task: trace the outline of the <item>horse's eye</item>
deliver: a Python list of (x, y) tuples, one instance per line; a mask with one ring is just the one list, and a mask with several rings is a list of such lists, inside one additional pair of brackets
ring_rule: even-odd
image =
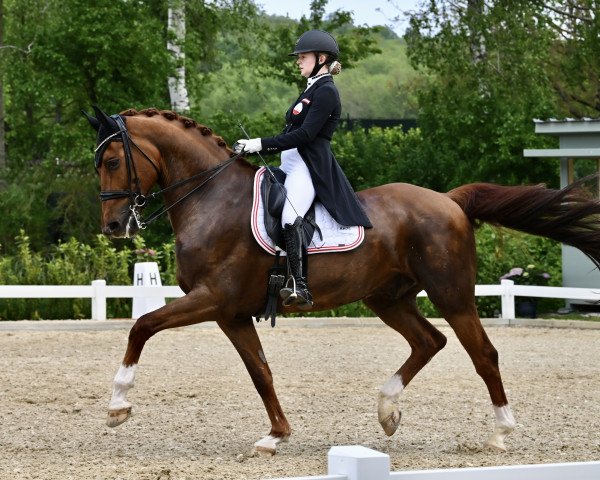
[(118, 158), (111, 158), (105, 162), (106, 166), (109, 170), (114, 170), (118, 169), (120, 161)]

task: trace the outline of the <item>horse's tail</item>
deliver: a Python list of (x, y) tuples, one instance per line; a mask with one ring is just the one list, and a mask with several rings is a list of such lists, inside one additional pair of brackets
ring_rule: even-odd
[(460, 206), (471, 221), (479, 221), (494, 224), (549, 238), (576, 247), (584, 253), (600, 268), (600, 200), (596, 198), (586, 189), (584, 184), (592, 179), (594, 184), (598, 186), (598, 174), (576, 182), (561, 190), (549, 189), (545, 185), (523, 186), (503, 186), (485, 183), (466, 184), (450, 191), (446, 194)]

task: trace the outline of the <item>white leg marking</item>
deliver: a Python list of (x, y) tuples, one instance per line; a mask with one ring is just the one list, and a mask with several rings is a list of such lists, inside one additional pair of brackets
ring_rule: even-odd
[(404, 388), (403, 382), (400, 375), (395, 374), (383, 385), (379, 393), (378, 412), (379, 421), (385, 432), (388, 436), (393, 434), (399, 426), (401, 414), (399, 406), (400, 396)]
[(496, 428), (505, 428), (514, 429), (516, 425), (516, 422), (509, 406), (505, 405), (506, 406), (499, 407), (493, 406), (496, 418)]
[(120, 366), (117, 373), (114, 378), (113, 385), (113, 391), (111, 400), (109, 406), (110, 411), (129, 407), (132, 405), (126, 400), (126, 396), (129, 389), (133, 388), (135, 375), (136, 366), (135, 364), (126, 368), (123, 364)]
[(512, 432), (516, 426), (516, 422), (509, 406), (507, 405), (501, 407), (493, 406), (496, 419), (496, 423), (495, 430), (491, 437), (487, 440), (487, 445), (502, 451), (506, 451), (504, 440), (508, 434)]
[(401, 376), (395, 373), (382, 387), (380, 391), (381, 395), (396, 399), (397, 400), (404, 388)]

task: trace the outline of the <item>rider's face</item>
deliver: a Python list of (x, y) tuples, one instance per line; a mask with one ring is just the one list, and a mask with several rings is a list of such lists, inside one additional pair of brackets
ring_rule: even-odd
[(311, 52), (307, 53), (299, 53), (296, 62), (300, 70), (300, 74), (304, 77), (308, 78), (310, 75), (315, 65), (315, 54)]
[[(301, 75), (307, 78), (309, 78), (315, 66), (316, 62), (316, 56), (314, 52), (309, 52), (305, 53), (299, 53), (296, 62), (300, 70)], [(322, 60), (324, 62), (324, 55)]]

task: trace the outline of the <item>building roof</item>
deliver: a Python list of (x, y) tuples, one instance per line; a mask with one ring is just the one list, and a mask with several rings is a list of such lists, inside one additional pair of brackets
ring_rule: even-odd
[(551, 118), (544, 120), (538, 119), (534, 119), (535, 127), (535, 132), (542, 134), (551, 134), (555, 135), (600, 132), (600, 118), (593, 118), (585, 117), (580, 119), (570, 118), (559, 119)]
[(600, 118), (591, 118), (585, 117), (580, 119), (570, 118), (558, 119), (552, 118), (544, 120), (538, 119), (534, 119), (535, 129), (535, 133), (558, 136), (560, 141), (560, 148), (556, 149), (525, 149), (523, 153), (525, 157), (536, 157), (541, 158), (545, 157), (572, 158), (600, 158)]

